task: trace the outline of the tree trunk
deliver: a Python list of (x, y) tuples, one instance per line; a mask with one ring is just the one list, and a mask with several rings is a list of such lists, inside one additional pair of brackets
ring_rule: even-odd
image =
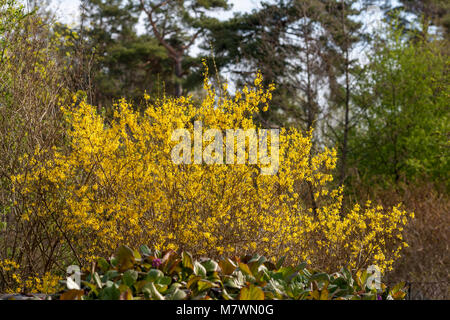
[(347, 171), (346, 165), (348, 149), (348, 143), (349, 121), (349, 115), (350, 91), (349, 82), (348, 49), (347, 47), (346, 58), (346, 68), (345, 72), (346, 82), (346, 87), (345, 108), (344, 129), (342, 147), (341, 163), (340, 170), (340, 185), (344, 184), (346, 177), (346, 169)]
[(342, 145), (342, 149), (340, 171), (340, 185), (344, 184), (346, 177), (347, 169), (346, 167), (348, 148), (349, 118), (350, 100), (350, 78), (349, 80), (350, 72), (349, 48), (348, 39), (348, 34), (346, 33), (345, 16), (345, 8), (346, 4), (344, 0), (342, 2), (342, 29), (344, 38), (345, 60), (345, 103), (344, 128)]
[(182, 78), (183, 74), (182, 63), (182, 59), (181, 57), (177, 57), (176, 59), (175, 57), (175, 77), (176, 75), (175, 84), (175, 96), (178, 97), (182, 96), (183, 87), (182, 86)]

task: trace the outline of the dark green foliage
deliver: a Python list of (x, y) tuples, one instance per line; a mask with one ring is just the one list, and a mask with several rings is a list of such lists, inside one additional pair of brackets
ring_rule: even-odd
[(145, 91), (154, 92), (154, 96), (162, 96), (165, 87), (170, 88), (172, 84), (170, 80), (173, 69), (166, 51), (160, 45), (157, 39), (147, 34), (138, 35), (136, 29), (140, 12), (133, 3), (120, 0), (107, 1), (97, 0), (84, 0), (81, 7), (82, 11), (81, 24), (78, 31), (80, 38), (77, 42), (74, 55), (78, 63), (79, 72), (83, 78), (90, 77), (82, 83), (81, 89), (91, 92), (90, 98), (91, 102), (104, 108), (111, 104), (111, 100), (126, 97), (133, 100), (139, 100)]
[[(188, 51), (194, 46), (197, 40), (204, 36), (207, 29), (216, 24), (218, 20), (207, 15), (213, 11), (230, 9), (227, 0), (184, 0), (180, 1), (176, 0), (163, 1), (135, 0), (137, 8), (142, 11), (146, 19), (146, 28), (148, 33), (153, 35), (154, 37), (165, 50), (172, 63), (173, 69), (173, 76), (174, 90), (169, 93), (179, 97), (182, 96), (187, 77), (191, 74), (191, 68), (199, 65), (201, 60), (193, 58)], [(196, 78), (190, 77), (191, 82), (189, 87), (192, 88), (192, 80)]]

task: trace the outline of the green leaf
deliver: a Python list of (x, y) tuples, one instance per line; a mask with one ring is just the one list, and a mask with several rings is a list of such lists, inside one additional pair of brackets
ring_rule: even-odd
[(153, 282), (149, 282), (148, 285), (147, 283), (141, 291), (148, 295), (149, 298), (153, 300), (165, 300), (164, 296), (161, 295), (161, 294), (156, 288)]
[(276, 265), (276, 269), (282, 268), (281, 267), (285, 261), (286, 260), (286, 256), (281, 257), (277, 262)]
[(180, 259), (179, 259), (177, 255), (174, 251), (170, 250), (167, 252), (166, 252), (161, 260), (162, 270), (166, 273), (171, 273), (170, 271), (174, 269), (174, 266), (176, 269), (176, 265), (182, 260)]
[(330, 278), (328, 274), (324, 273), (315, 273), (317, 274), (313, 274), (310, 279), (313, 280), (321, 281), (325, 281), (329, 282), (330, 280)]
[(225, 288), (223, 288), (222, 292), (222, 296), (224, 300), (235, 300), (233, 296), (232, 296), (227, 292)]
[(98, 292), (99, 288), (94, 284), (90, 283), (86, 281), (82, 281), (82, 284), (87, 287), (94, 293), (97, 295), (98, 295)]
[(160, 284), (155, 282), (155, 284), (154, 282), (155, 287), (158, 291), (159, 292), (163, 294), (167, 292), (168, 288), (168, 286), (166, 285)]
[(341, 272), (345, 280), (351, 285), (353, 283), (353, 279), (351, 274), (349, 270), (345, 267), (341, 269)]
[(300, 263), (296, 268), (295, 267), (296, 271), (300, 271), (305, 269), (307, 267), (307, 263), (305, 262)]
[(161, 254), (162, 255), (160, 251), (158, 250), (154, 250), (154, 256), (157, 258), (161, 258)]
[(391, 292), (395, 293), (402, 290), (405, 286), (405, 283), (403, 282), (401, 282), (397, 284), (392, 288)]
[(168, 286), (171, 284), (172, 280), (171, 278), (167, 276), (164, 276), (159, 278), (156, 281), (157, 284)]
[(143, 280), (136, 282), (134, 285), (135, 288), (138, 293), (141, 293), (143, 289), (145, 286), (146, 285), (151, 281), (148, 280)]
[(159, 279), (164, 277), (164, 273), (161, 271), (157, 269), (152, 269), (147, 273), (146, 280), (153, 282), (155, 282)]
[(239, 263), (239, 268), (244, 274), (248, 275), (253, 276), (253, 275), (248, 265), (243, 263)]
[(117, 262), (117, 266), (120, 272), (123, 272), (129, 269), (133, 268), (135, 260), (134, 254), (133, 250), (126, 246), (120, 246), (117, 251), (116, 254)]
[(138, 278), (138, 272), (134, 270), (127, 270), (124, 274), (122, 279), (124, 284), (131, 288), (134, 285)]
[(228, 258), (227, 258), (219, 261), (219, 265), (225, 275), (230, 275), (236, 270), (237, 266), (233, 261)]
[(117, 285), (115, 284), (111, 286), (105, 288), (100, 291), (99, 298), (102, 300), (119, 300), (120, 296), (120, 291)]
[(141, 253), (145, 256), (151, 256), (152, 252), (151, 254), (151, 251), (147, 245), (141, 245), (140, 248)]
[(103, 283), (104, 282), (108, 282), (106, 281), (117, 278), (120, 274), (115, 270), (108, 270), (102, 278)]
[(206, 277), (206, 270), (204, 266), (198, 262), (196, 261), (194, 264), (194, 269), (193, 267), (194, 274), (202, 277)]
[(214, 272), (218, 271), (219, 267), (218, 263), (213, 260), (207, 260), (203, 262), (202, 263), (202, 264), (205, 268), (207, 272)]
[(110, 265), (107, 261), (107, 260), (101, 257), (97, 260), (97, 263), (100, 268), (103, 272), (105, 272), (109, 270), (111, 266)]
[(202, 279), (201, 277), (197, 276), (191, 276), (191, 277), (187, 283), (186, 286), (187, 288), (192, 290), (193, 289), (193, 285), (197, 283), (198, 281)]
[(234, 276), (228, 276), (226, 280), (224, 282), (225, 285), (231, 288), (235, 288), (239, 289), (243, 287), (245, 284), (245, 277), (242, 271), (238, 270), (232, 275)]
[(140, 251), (134, 250), (133, 253), (134, 257), (136, 261), (141, 261), (142, 257), (140, 253), (138, 252)]
[[(249, 267), (251, 271), (254, 275), (258, 273), (260, 267), (263, 266), (266, 261), (267, 261), (265, 257), (263, 256), (256, 256), (250, 260), (247, 264)], [(265, 265), (264, 267), (266, 268)]]
[(187, 253), (188, 252), (183, 252), (182, 255), (182, 263), (183, 267), (188, 269), (193, 270), (194, 268), (194, 261), (191, 254)]
[(197, 282), (197, 287), (199, 292), (203, 292), (202, 291), (208, 290), (214, 287), (214, 284), (211, 282), (207, 280), (201, 280)]
[(243, 286), (235, 279), (233, 278), (229, 278), (225, 280), (224, 281), (224, 285), (227, 287), (235, 289), (239, 289)]
[(110, 260), (111, 264), (114, 268), (117, 267), (118, 261), (119, 260), (115, 257), (112, 257)]
[(252, 285), (248, 286), (250, 287), (245, 287), (241, 289), (239, 296), (239, 300), (264, 300), (264, 293), (262, 289), (256, 286)]
[(281, 281), (278, 281), (274, 279), (270, 279), (268, 282), (267, 288), (271, 290), (276, 295), (278, 299), (281, 299), (283, 296), (284, 287)]
[(185, 300), (187, 296), (187, 295), (184, 291), (177, 288), (176, 288), (172, 294), (168, 295), (168, 299), (173, 300)]

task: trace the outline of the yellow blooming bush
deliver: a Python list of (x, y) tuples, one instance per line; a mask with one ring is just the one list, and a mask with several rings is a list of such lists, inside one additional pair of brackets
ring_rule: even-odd
[[(176, 143), (171, 139), (174, 129), (184, 128), (193, 133), (194, 121), (202, 121), (203, 127), (222, 130), (260, 128), (254, 120), (258, 113), (266, 111), (274, 87), (263, 88), (261, 74), (257, 75), (255, 83), (232, 96), (227, 93), (226, 85), (221, 86), (221, 95), (217, 94), (205, 76), (204, 86), (207, 93), (200, 103), (192, 97), (165, 98), (154, 104), (148, 103), (137, 111), (124, 99), (117, 103), (113, 119), (108, 121), (98, 113), (95, 107), (76, 99), (71, 106), (63, 108), (68, 124), (67, 134), (68, 148), (55, 148), (49, 151), (36, 150), (35, 154), (23, 157), (23, 164), (31, 173), (14, 176), (15, 189), (20, 191), (26, 204), (22, 218), (26, 220), (47, 219), (55, 222), (51, 231), (63, 239), (67, 250), (81, 262), (92, 261), (97, 256), (111, 254), (121, 243), (134, 247), (144, 244), (161, 249), (187, 250), (199, 256), (206, 255), (213, 257), (257, 252), (273, 258), (285, 255), (291, 261), (307, 261), (315, 267), (334, 271), (344, 265), (357, 269), (376, 263), (382, 271), (389, 270), (405, 244), (402, 240), (402, 229), (408, 222), (408, 214), (399, 207), (388, 210), (367, 203), (364, 207), (357, 206), (350, 212), (342, 212), (342, 190), (328, 187), (333, 178), (331, 172), (336, 167), (336, 151), (326, 148), (318, 154), (311, 153), (311, 133), (304, 134), (294, 128), (280, 130), (279, 145), (279, 169), (276, 175), (261, 175), (262, 164), (176, 164), (172, 161), (171, 152)], [(208, 147), (208, 141), (204, 141), (203, 147)]]
[[(30, 283), (25, 281), (39, 278), (42, 284), (46, 273), (53, 273), (55, 269), (63, 270), (65, 264), (71, 260), (73, 253), (67, 250), (67, 243), (54, 228), (58, 228), (53, 219), (42, 219), (32, 215), (28, 220), (24, 211), (34, 204), (31, 198), (29, 203), (24, 201), (27, 194), (20, 189), (14, 190), (13, 177), (19, 174), (25, 175), (32, 174), (27, 165), (21, 166), (29, 160), (24, 154), (32, 155), (36, 148), (47, 150), (55, 145), (62, 145), (65, 128), (65, 122), (58, 101), (67, 101), (63, 104), (71, 103), (70, 89), (73, 79), (67, 72), (71, 67), (72, 59), (63, 54), (63, 49), (74, 45), (74, 35), (68, 31), (57, 33), (56, 29), (63, 28), (55, 24), (50, 25), (40, 17), (32, 14), (23, 16), (25, 12), (16, 1), (0, 0), (0, 262), (5, 265), (11, 261), (15, 262), (18, 267), (7, 271), (0, 266), (0, 292), (30, 290), (36, 291), (39, 289), (35, 280)], [(40, 158), (44, 163), (47, 159)]]
[(20, 293), (24, 292), (29, 293), (36, 293), (53, 294), (57, 292), (62, 288), (60, 284), (61, 277), (48, 272), (41, 276), (36, 275), (32, 276), (24, 276), (20, 265), (12, 260), (5, 259), (0, 261), (0, 274), (2, 279), (5, 283), (7, 288), (5, 293)]

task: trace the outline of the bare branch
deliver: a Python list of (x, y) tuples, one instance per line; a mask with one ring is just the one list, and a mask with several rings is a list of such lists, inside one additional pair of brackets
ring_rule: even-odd
[(204, 30), (199, 30), (191, 39), (189, 43), (183, 46), (182, 47), (183, 50), (187, 50), (188, 49), (192, 46), (197, 38), (202, 32)]
[(164, 1), (159, 4), (155, 6), (152, 6), (152, 8), (150, 11), (146, 6), (144, 0), (140, 0), (141, 5), (143, 10), (147, 15), (150, 23), (152, 27), (153, 32), (158, 41), (168, 50), (170, 57), (171, 55), (174, 59), (175, 58), (179, 57), (182, 53), (179, 52), (173, 47), (165, 41), (164, 37), (159, 31), (155, 21), (154, 22), (153, 15), (154, 11), (169, 2), (169, 0)]

